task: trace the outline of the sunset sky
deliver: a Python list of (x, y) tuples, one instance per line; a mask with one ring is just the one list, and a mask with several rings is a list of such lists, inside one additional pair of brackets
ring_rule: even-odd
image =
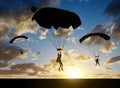
[[(0, 0), (0, 78), (120, 78), (120, 41), (120, 0)], [(34, 15), (31, 11), (31, 6), (35, 6), (39, 9), (45, 7), (53, 7), (62, 9), (74, 12), (80, 17), (82, 24), (78, 28), (74, 29), (70, 26), (70, 28), (65, 31), (57, 31), (60, 32), (63, 34), (55, 35), (56, 32), (53, 27), (51, 29), (47, 29), (38, 25), (35, 21), (32, 21), (32, 16)], [(62, 42), (60, 36), (66, 35), (65, 44), (63, 51), (62, 59), (64, 67), (64, 71), (59, 72), (58, 69), (59, 65), (60, 64), (56, 63), (57, 53), (56, 49), (51, 41), (55, 41), (56, 40), (51, 38), (54, 33), (54, 37), (58, 37), (58, 42)], [(99, 32), (104, 33), (110, 36), (112, 38), (108, 41), (105, 41), (99, 37), (95, 37), (88, 40), (80, 44), (79, 39), (86, 34), (91, 32)], [(21, 39), (17, 40), (12, 44), (8, 43), (12, 38), (19, 35), (24, 35), (28, 37), (28, 39)], [(94, 54), (100, 54), (100, 67), (95, 65), (95, 61)], [(19, 53), (22, 47), (24, 54)]]

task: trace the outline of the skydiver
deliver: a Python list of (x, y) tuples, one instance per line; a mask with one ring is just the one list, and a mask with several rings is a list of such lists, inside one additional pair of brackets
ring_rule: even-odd
[(23, 49), (20, 50), (21, 54), (23, 54)]
[(21, 54), (23, 54), (23, 51), (21, 51)]
[(98, 64), (100, 67), (100, 62), (99, 64), (100, 59), (99, 58), (98, 60), (99, 56), (95, 56), (96, 67)]
[(58, 62), (60, 66), (59, 65), (58, 71), (62, 70), (63, 72), (63, 64), (61, 60), (61, 56), (62, 56), (61, 50), (57, 50), (58, 57), (57, 58), (56, 62)]

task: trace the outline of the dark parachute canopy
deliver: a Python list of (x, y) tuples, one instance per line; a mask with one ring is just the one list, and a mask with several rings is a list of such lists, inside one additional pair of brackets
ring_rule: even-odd
[(12, 44), (15, 40), (19, 38), (23, 38), (28, 39), (28, 37), (26, 36), (17, 36), (15, 37), (8, 42)]
[(81, 21), (79, 17), (76, 13), (69, 11), (61, 9), (50, 7), (41, 8), (41, 9), (37, 11), (36, 7), (31, 7), (31, 11), (34, 12), (36, 12), (32, 18), (32, 20), (34, 20), (41, 26), (45, 28), (46, 28), (50, 29), (52, 25), (57, 31), (57, 29), (58, 27), (69, 28), (71, 25), (74, 29), (81, 25)]
[(93, 36), (98, 36), (104, 38), (106, 40), (110, 40), (110, 36), (107, 35), (103, 33), (91, 33), (87, 34), (80, 38), (79, 42), (81, 43), (86, 39)]

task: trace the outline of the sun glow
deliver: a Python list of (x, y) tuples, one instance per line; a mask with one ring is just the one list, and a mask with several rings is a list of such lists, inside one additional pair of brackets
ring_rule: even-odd
[(76, 71), (72, 71), (74, 72), (70, 72), (67, 74), (67, 78), (83, 78), (83, 76), (80, 72)]

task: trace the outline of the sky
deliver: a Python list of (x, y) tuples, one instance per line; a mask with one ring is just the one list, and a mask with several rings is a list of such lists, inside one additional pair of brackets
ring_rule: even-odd
[[(0, 0), (0, 52), (1, 50), (0, 57), (0, 78), (55, 78), (94, 78), (120, 78), (120, 69), (119, 71), (120, 63), (120, 54), (119, 56), (120, 44), (120, 0)], [(76, 13), (79, 17), (81, 21), (81, 25), (74, 30), (70, 24), (70, 28), (63, 28), (59, 27), (57, 32), (53, 27), (51, 29), (47, 29), (38, 25), (36, 21), (32, 21), (32, 16), (35, 14), (31, 12), (31, 6), (35, 6), (39, 9), (46, 7), (52, 7), (67, 10)], [(79, 39), (86, 34), (90, 33), (92, 32), (97, 32), (104, 33), (110, 36), (110, 40), (106, 41), (99, 37), (93, 37), (86, 40), (82, 43), (79, 43)], [(63, 43), (64, 47), (62, 53), (62, 60), (64, 67), (64, 71), (58, 71), (59, 64), (56, 63), (57, 53), (56, 46), (57, 42), (60, 47)], [(15, 40), (15, 42), (11, 44), (9, 42), (11, 39), (19, 35), (23, 35), (28, 37), (28, 39), (22, 39), (22, 38)], [(100, 66), (95, 66), (95, 60), (94, 55), (99, 55), (100, 62)], [(21, 49), (23, 52), (23, 54), (20, 53)], [(79, 75), (77, 76), (75, 77), (75, 75)]]

